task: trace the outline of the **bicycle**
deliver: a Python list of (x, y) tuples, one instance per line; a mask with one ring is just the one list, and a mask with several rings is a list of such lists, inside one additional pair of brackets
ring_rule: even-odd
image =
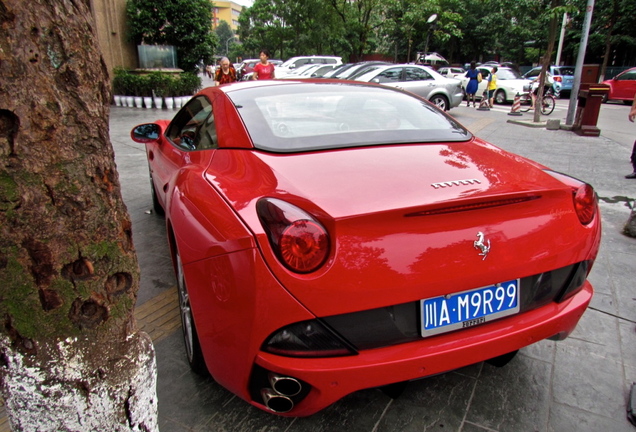
[[(554, 111), (556, 104), (556, 99), (554, 95), (551, 87), (546, 90), (540, 105), (541, 113), (544, 115), (550, 115)], [(533, 92), (532, 85), (527, 85), (523, 87), (524, 92), (520, 96), (520, 100), (521, 104), (520, 111), (522, 112), (526, 112), (530, 110), (532, 106), (532, 94)]]

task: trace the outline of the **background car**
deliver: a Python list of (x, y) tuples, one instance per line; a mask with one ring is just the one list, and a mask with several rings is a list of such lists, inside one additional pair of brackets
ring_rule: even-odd
[(338, 65), (342, 64), (342, 58), (337, 56), (299, 56), (295, 57), (292, 57), (276, 67), (275, 73), (277, 78), (283, 78), (293, 70), (301, 66), (308, 64), (329, 64)]
[[(235, 70), (237, 70), (237, 80), (246, 80), (250, 78), (253, 71), (255, 65), (260, 62), (260, 59), (246, 59), (240, 63), (239, 68)], [(282, 64), (282, 60), (275, 59), (271, 59), (268, 61), (276, 66)]]
[(601, 225), (595, 193), (590, 185), (482, 141), (441, 110), (416, 95), (384, 86), (348, 81), (305, 80), (301, 81), (269, 80), (206, 87), (171, 119), (136, 126), (131, 139), (146, 146), (154, 209), (165, 214), (166, 231), (174, 265), (187, 359), (194, 372), (211, 374), (218, 383), (259, 409), (287, 416), (309, 416), (350, 393), (437, 374), (490, 359), (502, 365), (524, 346), (548, 338), (560, 340), (570, 335), (589, 303), (594, 289), (586, 279), (599, 249)]
[(466, 74), (466, 70), (460, 67), (453, 67), (450, 66), (446, 67), (442, 67), (437, 70), (440, 75), (441, 75), (448, 78), (453, 78), (460, 79), (464, 78), (465, 74)]
[[(547, 71), (551, 76), (554, 81), (560, 83), (560, 92), (565, 92), (564, 96), (568, 96), (571, 92), (574, 80), (575, 67), (569, 66), (559, 66), (551, 65)], [(524, 78), (529, 79), (536, 79), (540, 75), (541, 67), (535, 67), (523, 75)]]
[(333, 70), (336, 65), (332, 64), (307, 64), (291, 71), (291, 72), (281, 79), (298, 79), (319, 78), (323, 77), (323, 75)]
[(604, 101), (613, 100), (621, 100), (628, 105), (632, 103), (636, 92), (636, 67), (622, 72), (615, 77), (611, 79), (603, 81), (603, 84), (608, 85), (610, 89), (608, 94), (604, 99)]
[[(524, 78), (515, 70), (509, 67), (498, 67), (497, 76), (497, 88), (494, 97), (494, 103), (501, 104), (508, 102), (513, 102), (516, 95), (524, 93), (524, 86), (530, 83), (530, 80)], [(476, 97), (480, 99), (487, 88), (488, 78), (494, 66), (485, 64), (476, 67), (482, 75), (482, 81), (478, 86)], [(468, 78), (462, 78), (462, 85), (464, 89), (468, 83)]]
[(459, 105), (463, 98), (463, 91), (459, 80), (444, 77), (429, 67), (409, 64), (401, 65), (388, 65), (375, 67), (363, 74), (354, 78), (356, 81), (373, 82), (402, 89), (411, 92), (429, 100), (443, 110), (448, 110)]
[(350, 79), (355, 79), (356, 76), (361, 75), (372, 69), (381, 66), (389, 65), (390, 63), (382, 61), (367, 61), (361, 62), (347, 64), (343, 67), (341, 66), (326, 74), (325, 74), (324, 78), (344, 79), (352, 80)]

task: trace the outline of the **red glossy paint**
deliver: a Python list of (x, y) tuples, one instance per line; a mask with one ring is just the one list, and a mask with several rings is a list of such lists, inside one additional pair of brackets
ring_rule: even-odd
[[(436, 374), (502, 355), (554, 335), (566, 336), (573, 330), (592, 297), (593, 289), (586, 280), (575, 294), (559, 304), (553, 300), (539, 307), (473, 327), (394, 345), (359, 351), (356, 355), (333, 358), (291, 358), (262, 351), (264, 342), (280, 328), (302, 321), (412, 302), (542, 273), (584, 261), (594, 262), (600, 243), (600, 216), (595, 202), (589, 203), (595, 214), (589, 224), (583, 226), (576, 214), (573, 197), (581, 183), (571, 179), (565, 182), (547, 172), (545, 167), (474, 138), (460, 142), (413, 143), (278, 154), (255, 150), (237, 109), (227, 95), (243, 87), (264, 86), (276, 91), (276, 81), (207, 88), (199, 94), (212, 100), (218, 148), (198, 151), (184, 150), (164, 136), (168, 122), (157, 122), (162, 132), (158, 139), (136, 141), (145, 143), (154, 185), (164, 211), (172, 248), (180, 253), (202, 353), (208, 370), (218, 382), (253, 405), (266, 410), (261, 399), (249, 388), (255, 366), (297, 378), (310, 385), (308, 393), (285, 416), (308, 416), (354, 391)], [(264, 197), (280, 199), (306, 212), (328, 231), (330, 248), (325, 264), (309, 274), (297, 273), (281, 264), (258, 217), (257, 202)], [(485, 258), (474, 244), (481, 232), (491, 247)]]

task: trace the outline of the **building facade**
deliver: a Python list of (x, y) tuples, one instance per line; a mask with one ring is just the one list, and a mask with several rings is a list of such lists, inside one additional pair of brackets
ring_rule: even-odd
[[(127, 40), (126, 31), (126, 0), (90, 0), (90, 6), (95, 24), (95, 29), (105, 62), (112, 80), (113, 69), (119, 67), (134, 69), (139, 67), (137, 49), (135, 45)], [(228, 23), (234, 32), (238, 29), (238, 18), (244, 7), (231, 1), (213, 1), (213, 18), (212, 27), (216, 28), (222, 19)]]
[(244, 7), (231, 1), (213, 1), (213, 27), (215, 30), (221, 21), (226, 21), (230, 26), (232, 30), (236, 32), (238, 28), (238, 19)]

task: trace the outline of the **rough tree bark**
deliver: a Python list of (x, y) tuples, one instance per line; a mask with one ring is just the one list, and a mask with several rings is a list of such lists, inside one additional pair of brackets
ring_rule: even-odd
[[(546, 79), (546, 73), (550, 65), (556, 39), (557, 28), (558, 24), (557, 20), (557, 16), (553, 14), (553, 15), (550, 19), (548, 37), (548, 46), (542, 60), (542, 67), (539, 78), (539, 84), (532, 121), (536, 123), (540, 121), (541, 109), (541, 105), (545, 91), (544, 86)], [(552, 0), (551, 7), (553, 10), (559, 4), (559, 0)]]
[(14, 431), (157, 431), (156, 365), (152, 344), (147, 335), (138, 332), (132, 315), (139, 283), (139, 270), (132, 240), (131, 223), (122, 199), (108, 128), (110, 93), (106, 67), (100, 55), (87, 0), (0, 0), (0, 324), (0, 382), (11, 427)]

